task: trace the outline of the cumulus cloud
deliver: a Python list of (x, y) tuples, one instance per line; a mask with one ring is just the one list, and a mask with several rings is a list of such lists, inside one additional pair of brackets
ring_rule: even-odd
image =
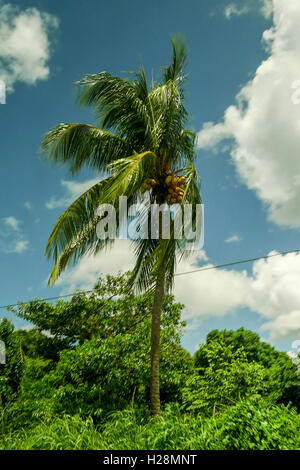
[(84, 182), (68, 181), (62, 180), (61, 185), (64, 189), (64, 193), (61, 197), (53, 196), (46, 203), (46, 207), (49, 209), (53, 209), (67, 207), (83, 193), (98, 182), (99, 182), (99, 178), (97, 179), (91, 179)]
[(268, 209), (269, 219), (281, 226), (300, 227), (300, 163), (299, 152), (300, 130), (300, 100), (296, 99), (300, 91), (292, 88), (300, 77), (300, 57), (299, 53), (300, 35), (300, 4), (298, 0), (273, 0), (273, 26), (263, 33), (263, 40), (268, 52), (268, 57), (257, 68), (254, 78), (248, 82), (236, 96), (236, 103), (225, 110), (222, 121), (216, 124), (206, 123), (197, 135), (198, 148), (215, 148), (226, 138), (231, 145), (231, 156), (239, 175), (246, 185), (255, 192)]
[[(184, 314), (185, 319), (190, 320), (195, 327), (204, 319), (211, 317), (224, 316), (232, 312), (238, 307), (244, 304), (249, 286), (249, 281), (246, 271), (241, 272), (233, 270), (210, 269), (212, 270), (195, 272), (184, 276), (179, 276), (175, 278), (175, 285), (174, 292), (177, 299), (183, 303), (186, 307)], [(199, 265), (199, 259), (196, 255), (194, 259), (186, 260), (179, 262), (178, 271), (185, 272), (196, 270)], [(205, 264), (206, 268), (214, 266), (211, 264)]]
[(266, 321), (261, 328), (270, 332), (272, 340), (279, 337), (288, 337), (293, 334), (300, 334), (300, 253), (290, 253), (283, 256), (272, 257), (266, 260), (260, 260), (254, 263), (250, 289), (247, 296), (247, 305), (254, 311), (258, 312)]
[(20, 228), (21, 222), (13, 216), (9, 216), (0, 220), (0, 251), (8, 254), (13, 253), (20, 254), (28, 250), (29, 246), (29, 241), (25, 239), (25, 237)]
[[(185, 318), (191, 321), (195, 328), (203, 319), (231, 314), (239, 308), (246, 307), (251, 311), (259, 314), (263, 321), (261, 329), (268, 332), (272, 341), (282, 338), (300, 337), (300, 253), (291, 253), (284, 255), (280, 255), (256, 261), (253, 265), (251, 275), (244, 271), (224, 269), (219, 269), (196, 272), (192, 274), (178, 277), (175, 282), (175, 295), (186, 305)], [(192, 263), (185, 261), (186, 265), (184, 270), (189, 271)], [(183, 267), (181, 263), (178, 269), (182, 270)], [(275, 251), (269, 255), (278, 255)]]
[(7, 91), (13, 91), (15, 82), (22, 82), (31, 85), (36, 84), (38, 80), (44, 80), (48, 78), (50, 72), (48, 64), (51, 52), (51, 47), (49, 37), (50, 33), (58, 27), (58, 21), (56, 17), (45, 12), (41, 12), (35, 8), (29, 8), (23, 11), (18, 7), (0, 2), (0, 77), (6, 84)]

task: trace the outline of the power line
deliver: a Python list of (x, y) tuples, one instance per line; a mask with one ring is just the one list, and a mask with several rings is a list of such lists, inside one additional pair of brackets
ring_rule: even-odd
[[(256, 261), (263, 259), (266, 259), (278, 256), (294, 253), (300, 253), (300, 249), (295, 249), (297, 250), (293, 250), (276, 253), (269, 255), (241, 260), (236, 261), (224, 264), (210, 266), (197, 269), (190, 271), (183, 272), (174, 274), (174, 277), (188, 274), (192, 274), (198, 272), (222, 268)], [(41, 299), (43, 301), (47, 301), (56, 300), (69, 297), (76, 295), (85, 294), (93, 292), (93, 290), (87, 290), (85, 291), (77, 291), (69, 294), (58, 296)], [(0, 306), (0, 310), (1, 309), (18, 306), (19, 302), (14, 304)], [(33, 301), (20, 302), (26, 305)]]
[[(57, 300), (58, 299), (69, 297), (76, 295), (84, 294), (93, 292), (93, 290), (88, 290), (84, 291), (77, 291), (69, 294), (58, 296), (40, 299), (40, 300), (45, 301)], [(14, 307), (19, 305), (19, 303), (26, 304), (28, 304), (33, 301), (32, 300), (30, 301), (20, 302), (18, 303), (1, 306), (0, 305), (0, 309), (2, 309), (10, 307)]]
[(196, 270), (179, 273), (175, 274), (175, 276), (178, 276), (187, 274), (191, 274), (197, 272), (226, 267), (255, 261), (263, 259), (267, 259), (273, 257), (280, 256), (292, 253), (299, 253), (300, 249), (296, 249), (298, 250), (293, 250), (282, 252), (277, 253), (270, 255), (242, 260), (237, 261), (219, 265), (210, 266), (202, 268), (196, 269)]

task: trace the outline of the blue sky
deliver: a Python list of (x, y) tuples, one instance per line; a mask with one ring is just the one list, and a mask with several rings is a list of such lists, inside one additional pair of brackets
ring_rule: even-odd
[[(66, 169), (44, 163), (38, 152), (42, 135), (60, 122), (95, 122), (92, 112), (74, 106), (73, 83), (84, 74), (106, 70), (117, 75), (127, 70), (136, 70), (141, 59), (150, 78), (157, 76), (170, 57), (170, 34), (181, 32), (187, 40), (188, 51), (186, 100), (191, 117), (190, 125), (198, 134), (197, 168), (201, 177), (203, 201), (205, 205), (205, 243), (203, 251), (177, 268), (180, 272), (204, 265), (219, 264), (245, 258), (262, 256), (271, 252), (299, 249), (300, 159), (297, 154), (300, 131), (300, 107), (291, 102), (292, 82), (300, 78), (298, 21), (300, 17), (300, 6), (297, 1), (271, 0), (203, 0), (142, 2), (138, 1), (52, 0), (6, 2), (2, 0), (0, 7), (0, 77), (7, 85), (6, 104), (0, 104), (0, 143), (1, 161), (0, 212), (0, 304), (4, 305), (37, 297), (48, 297), (91, 286), (99, 273), (126, 269), (132, 261), (126, 248), (118, 246), (112, 253), (93, 260), (87, 259), (69, 271), (55, 287), (46, 288), (46, 280), (51, 268), (43, 253), (50, 231), (60, 212), (98, 176), (87, 170), (73, 180)], [(174, 292), (186, 305), (185, 317), (189, 326), (182, 343), (192, 352), (211, 329), (245, 327), (254, 330), (281, 349), (290, 349), (293, 340), (300, 339), (300, 256), (295, 254), (247, 265), (178, 277)], [(24, 325), (20, 319), (13, 319), (18, 327)], [(2, 315), (12, 315), (2, 310)]]

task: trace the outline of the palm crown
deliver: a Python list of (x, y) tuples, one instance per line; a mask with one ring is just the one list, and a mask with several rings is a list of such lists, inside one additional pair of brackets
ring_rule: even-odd
[[(49, 158), (58, 162), (69, 164), (71, 173), (76, 174), (85, 166), (91, 167), (105, 176), (72, 203), (58, 219), (49, 238), (46, 249), (46, 256), (55, 260), (48, 284), (53, 283), (72, 260), (76, 262), (86, 251), (95, 253), (114, 241), (110, 239), (102, 240), (97, 237), (96, 227), (100, 217), (94, 212), (98, 206), (105, 203), (112, 204), (118, 213), (119, 207), (119, 196), (127, 196), (129, 204), (140, 200), (142, 194), (148, 191), (148, 201), (159, 203), (200, 203), (200, 197), (198, 177), (194, 164), (194, 147), (195, 135), (192, 131), (184, 129), (188, 116), (183, 104), (183, 85), (184, 81), (183, 68), (186, 57), (184, 41), (178, 37), (172, 39), (172, 59), (169, 66), (164, 67), (161, 80), (157, 85), (153, 82), (148, 86), (143, 67), (129, 79), (115, 77), (106, 72), (86, 76), (78, 82), (79, 88), (78, 101), (80, 105), (89, 105), (93, 107), (101, 127), (84, 124), (60, 124), (45, 135), (42, 146)], [(156, 240), (150, 239), (140, 240), (135, 244), (136, 262), (131, 279), (132, 284), (143, 290), (152, 286), (159, 272), (163, 269), (165, 274), (165, 288), (169, 289), (172, 285), (176, 261), (175, 250), (179, 249), (180, 256), (186, 239), (176, 240), (172, 234), (168, 240)]]

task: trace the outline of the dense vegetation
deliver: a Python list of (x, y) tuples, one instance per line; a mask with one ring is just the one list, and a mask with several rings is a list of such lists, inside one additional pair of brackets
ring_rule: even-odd
[(7, 319), (0, 322), (0, 339), (6, 343), (7, 364), (0, 364), (0, 449), (256, 449), (300, 449), (300, 377), (296, 366), (286, 354), (261, 341), (256, 333), (242, 329), (235, 331), (212, 331), (193, 357), (180, 346), (180, 339), (185, 325), (180, 319), (183, 307), (170, 295), (164, 297), (162, 313), (161, 346), (161, 392), (162, 412), (159, 417), (151, 418), (148, 403), (149, 399), (151, 295), (134, 296), (126, 288), (127, 275), (100, 277), (92, 295), (76, 295), (69, 301), (59, 301), (54, 305), (36, 299), (28, 304), (20, 304), (14, 313), (34, 324), (32, 329), (15, 331), (13, 326)]

